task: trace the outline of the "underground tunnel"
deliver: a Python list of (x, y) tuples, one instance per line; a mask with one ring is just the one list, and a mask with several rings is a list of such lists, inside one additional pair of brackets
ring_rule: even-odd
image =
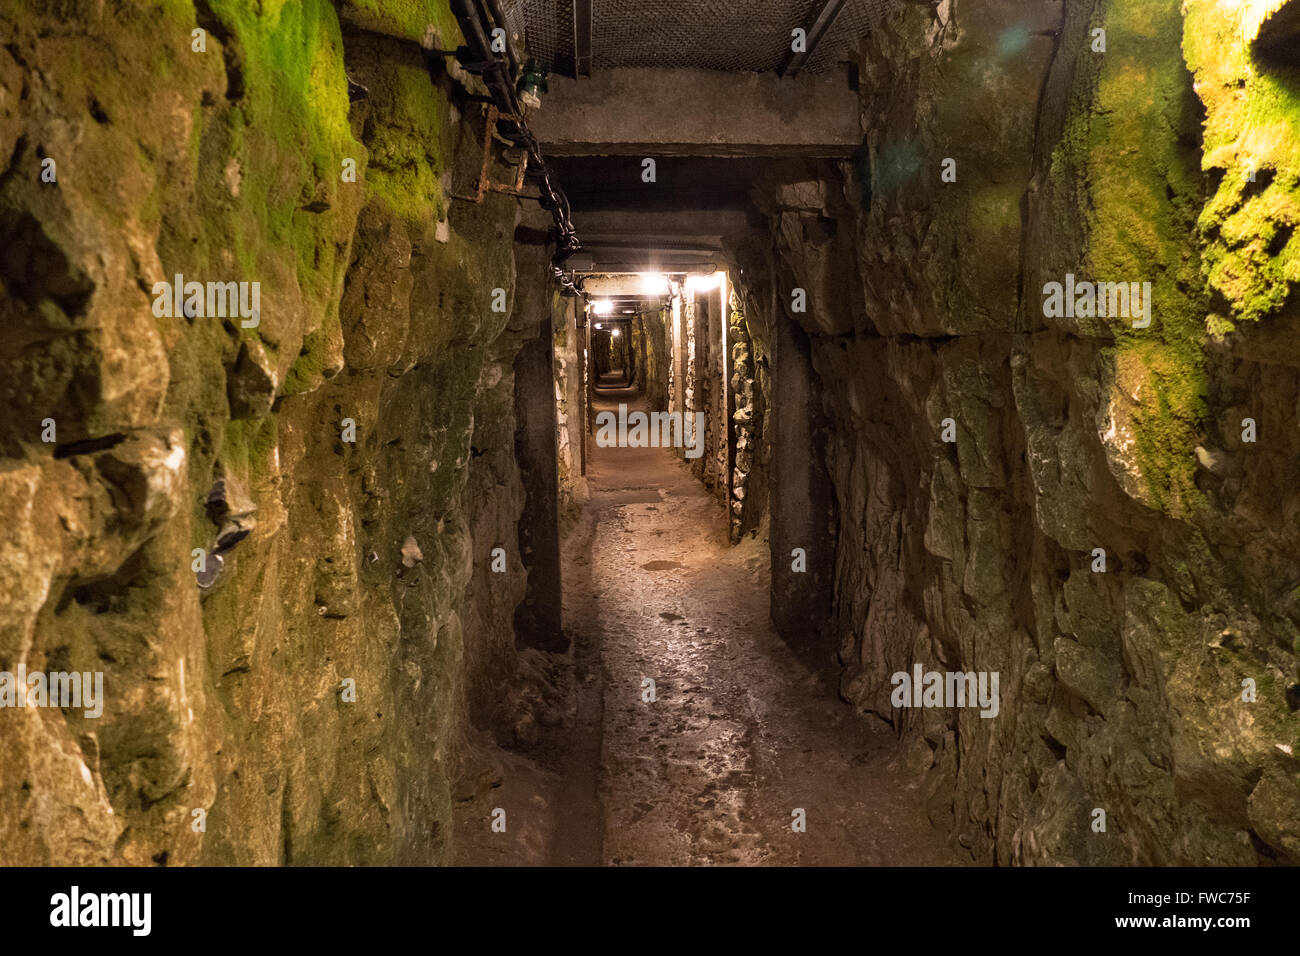
[(0, 381), (0, 865), (13, 866), (547, 866), (1276, 867), (1300, 863), (1300, 5), (1293, 0), (644, 0), (345, 0), (62, 3), (19, 0), (0, 9)]

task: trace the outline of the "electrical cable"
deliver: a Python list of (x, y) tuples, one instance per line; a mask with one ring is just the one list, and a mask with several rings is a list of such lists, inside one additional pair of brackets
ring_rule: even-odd
[(553, 277), (570, 295), (588, 298), (570, 273), (565, 273), (560, 264), (582, 249), (571, 216), (571, 208), (567, 197), (556, 181), (542, 154), (539, 143), (523, 118), (513, 80), (518, 63), (507, 41), (505, 60), (492, 51), (486, 24), (495, 22), (504, 30), (506, 26), (498, 0), (452, 0), (451, 5), (467, 41), (471, 62), (461, 65), (482, 77), (497, 110), (512, 118), (500, 120), (505, 127), (500, 133), (507, 139), (524, 148), (528, 155), (527, 177), (537, 182), (541, 207), (551, 213), (557, 232), (557, 251), (552, 263)]

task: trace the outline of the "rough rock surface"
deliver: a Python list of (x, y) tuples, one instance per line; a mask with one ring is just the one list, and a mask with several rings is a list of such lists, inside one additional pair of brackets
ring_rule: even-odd
[[(810, 310), (791, 316), (808, 330), (834, 435), (828, 457), (841, 515), (836, 592), (843, 696), (930, 745), (930, 813), (974, 859), (1022, 864), (1300, 863), (1297, 693), (1300, 610), (1294, 559), (1300, 535), (1293, 495), (1300, 456), (1295, 237), (1300, 117), (1294, 63), (1251, 57), (1240, 5), (1212, 2), (1024, 3), (994, 0), (903, 6), (860, 49), (866, 151), (861, 162), (819, 171), (816, 184), (765, 191), (783, 290), (806, 288)], [(890, 676), (918, 662), (928, 670), (1001, 672), (1001, 712), (994, 720), (964, 708), (893, 708)], [(1117, 318), (1047, 316), (1042, 289), (1069, 273), (1083, 280), (1153, 283), (1153, 323), (1146, 329)], [(1258, 93), (1254, 113), (1241, 108), (1243, 83)], [(1243, 442), (1243, 418), (1258, 423), (1258, 441)], [(943, 441), (944, 419), (952, 419), (956, 441)], [(951, 157), (956, 181), (941, 176)]]
[[(515, 261), (519, 204), (496, 193), (479, 205), (450, 201), (479, 171), (478, 81), (425, 52), (461, 42), (444, 1), (339, 0), (65, 3), (19, 0), (0, 9), (0, 324), (0, 670), (103, 672), (104, 712), (29, 707), (0, 710), (0, 864), (440, 863), (451, 859), (452, 805), (479, 799), (501, 775), (479, 746), (531, 747), (574, 691), (540, 654), (517, 655), (509, 624), (526, 587), (516, 526), (526, 500), (514, 455), (513, 357), (541, 317), (520, 313), (516, 292), (546, 283), (538, 264)], [(692, 306), (668, 335), (690, 362), (655, 366), (658, 320), (641, 325), (642, 384), (668, 386), (675, 407), (710, 410), (709, 453), (694, 466), (716, 491), (728, 485), (722, 361), (730, 358), (756, 413), (773, 408), (768, 372), (779, 322), (798, 322), (810, 340), (839, 522), (834, 581), (841, 696), (909, 738), (903, 751), (925, 768), (929, 817), (974, 861), (1022, 864), (1300, 863), (1300, 497), (1300, 237), (1300, 100), (1292, 3), (1202, 0), (945, 0), (898, 5), (857, 51), (865, 146), (854, 163), (791, 163), (754, 190), (776, 247), (734, 249), (747, 344), (733, 357)], [(1000, 673), (1000, 712), (892, 706), (891, 675), (923, 668)], [(1082, 280), (1152, 283), (1152, 323), (1044, 310), (1045, 283)], [(210, 315), (212, 297), (159, 293), (181, 282), (258, 284), (257, 313)], [(741, 530), (760, 527), (771, 440), (738, 430), (752, 450)], [(708, 858), (724, 858), (750, 826), (719, 807)], [(577, 364), (576, 325), (552, 315), (561, 361)], [(581, 501), (573, 423), (567, 419), (566, 492)], [(624, 701), (610, 725), (638, 740), (642, 714)], [(650, 502), (609, 500), (623, 521), (648, 523)], [(691, 752), (660, 759), (665, 775), (693, 772)], [(638, 650), (628, 644), (611, 656), (633, 678)], [(562, 375), (567, 416), (582, 385)], [(698, 714), (687, 706), (673, 717), (688, 735)], [(806, 292), (808, 311), (789, 311), (794, 288)]]
[[(595, 831), (584, 840), (593, 855), (579, 862), (618, 865), (951, 865), (959, 861), (926, 820), (913, 756), (928, 758), (928, 747), (901, 748), (886, 727), (871, 725), (836, 699), (834, 680), (818, 660), (801, 659), (778, 635), (767, 617), (768, 559), (762, 542), (750, 539), (731, 548), (725, 510), (680, 458), (660, 448), (597, 448), (591, 459), (590, 535), (571, 537), (566, 599), (579, 647), (592, 647), (591, 659), (578, 658), (588, 686), (599, 696), (599, 752), (589, 756), (598, 806), (569, 801), (558, 812)], [(637, 398), (618, 391), (602, 394), (600, 408)], [(793, 830), (796, 809), (807, 820), (806, 833)], [(571, 824), (570, 841), (583, 845), (583, 832)], [(569, 773), (581, 779), (581, 764)]]
[[(9, 4), (0, 14), (0, 222), (7, 251), (0, 274), (0, 374), (9, 411), (0, 427), (0, 506), (8, 532), (0, 542), (0, 669), (104, 671), (106, 702), (100, 719), (57, 708), (0, 711), (0, 863), (433, 863), (447, 858), (452, 789), (472, 751), (461, 743), (482, 699), (508, 707), (515, 665), (508, 620), (523, 583), (517, 554), (487, 583), (488, 550), (512, 534), (523, 496), (512, 456), (511, 360), (525, 322), (489, 307), (494, 287), (514, 291), (517, 202), (494, 194), (479, 207), (446, 199), (460, 169), (479, 164), (477, 107), (458, 108), (462, 80), (428, 68), (422, 46), (461, 42), (445, 3), (209, 3)], [(260, 322), (206, 315), (158, 316), (152, 287), (181, 273), (187, 282), (260, 282)], [(191, 551), (208, 551), (211, 588), (199, 592)], [(44, 158), (56, 160), (57, 182), (41, 182)], [(43, 419), (55, 419), (56, 440), (42, 440)], [(367, 92), (350, 104), (349, 78)]]

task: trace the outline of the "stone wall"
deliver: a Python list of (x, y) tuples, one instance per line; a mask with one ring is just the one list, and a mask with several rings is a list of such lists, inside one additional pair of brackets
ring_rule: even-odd
[(720, 290), (691, 290), (688, 285), (684, 295), (686, 322), (689, 326), (687, 344), (690, 369), (687, 408), (689, 413), (703, 413), (703, 432), (698, 441), (702, 450), (698, 457), (686, 459), (693, 472), (713, 495), (726, 505), (729, 495), (727, 384), (724, 377), (723, 318)]
[(652, 411), (664, 411), (668, 409), (669, 368), (671, 364), (668, 348), (668, 323), (672, 319), (667, 309), (643, 311), (637, 321), (641, 331), (640, 339), (643, 349), (641, 353), (642, 369), (640, 376), (647, 407)]
[(575, 298), (562, 298), (553, 319), (554, 359), (557, 411), (557, 438), (559, 505), (562, 514), (571, 518), (589, 496), (586, 478), (583, 446), (585, 431), (584, 408), (584, 331), (579, 328), (578, 321), (582, 300)]
[[(197, 4), (9, 5), (0, 14), (0, 221), (7, 253), (0, 276), (0, 368), (11, 413), (0, 427), (0, 481), (7, 534), (0, 546), (0, 669), (103, 671), (104, 715), (45, 708), (0, 710), (0, 863), (433, 863), (446, 858), (451, 793), (461, 741), (483, 689), (509, 685), (513, 651), (499, 626), (523, 585), (510, 531), (522, 501), (516, 468), (500, 446), (512, 434), (510, 309), (517, 202), (494, 194), (479, 206), (446, 198), (480, 162), (480, 119), (438, 57), (432, 76), (420, 43), (452, 48), (461, 40), (444, 3), (249, 4), (211, 0)], [(155, 283), (260, 282), (258, 325), (199, 312), (166, 316)], [(505, 541), (507, 571), (483, 578), (487, 546)], [(208, 552), (203, 594), (196, 583), (194, 548)], [(506, 312), (492, 310), (494, 288), (507, 293)], [(45, 158), (55, 161), (56, 182), (42, 182)]]
[(772, 274), (772, 245), (766, 238), (753, 233), (728, 250), (732, 288), (729, 298), (732, 348), (733, 433), (736, 441), (733, 484), (743, 488), (743, 495), (733, 495), (733, 540), (745, 535), (766, 536), (770, 511), (769, 490), (773, 457), (772, 438), (772, 377), (775, 303)]
[[(930, 813), (975, 860), (1022, 864), (1170, 864), (1300, 862), (1297, 549), (1300, 367), (1294, 233), (1300, 108), (1294, 69), (1249, 47), (1259, 23), (1242, 23), (1239, 5), (1121, 0), (1030, 5), (1005, 0), (952, 0), (900, 8), (860, 48), (865, 147), (860, 161), (766, 190), (785, 302), (793, 285), (809, 292), (804, 326), (834, 428), (827, 456), (841, 518), (834, 584), (844, 697), (912, 738), (917, 765), (928, 769)], [(1000, 673), (1000, 711), (991, 719), (970, 708), (898, 708), (891, 699), (893, 674), (924, 670)], [(1069, 274), (1081, 281), (1152, 282), (1152, 320), (1047, 314), (1044, 288)]]
[(757, 533), (766, 509), (766, 470), (764, 422), (767, 400), (765, 384), (766, 362), (760, 363), (760, 352), (749, 330), (740, 293), (733, 289), (729, 297), (729, 324), (728, 335), (732, 370), (729, 383), (734, 409), (731, 416), (734, 445), (732, 468), (730, 515), (731, 540), (737, 543), (743, 535)]

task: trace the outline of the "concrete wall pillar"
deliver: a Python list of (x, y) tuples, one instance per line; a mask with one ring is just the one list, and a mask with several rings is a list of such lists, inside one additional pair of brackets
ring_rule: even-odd
[(631, 321), (624, 321), (619, 326), (620, 334), (618, 338), (625, 384), (630, 387), (638, 384), (636, 380), (636, 360), (634, 350), (634, 340)]
[(581, 299), (575, 299), (574, 303), (577, 325), (577, 360), (579, 372), (577, 394), (577, 403), (580, 407), (579, 435), (581, 440), (580, 451), (581, 473), (584, 477), (587, 473), (589, 423), (591, 415), (589, 383), (590, 375), (589, 349), (590, 325), (584, 304)]
[(583, 457), (583, 438), (585, 426), (585, 393), (583, 383), (582, 358), (585, 313), (581, 307), (582, 300), (576, 297), (562, 297), (554, 314), (553, 359), (556, 393), (560, 507), (561, 513), (573, 509), (588, 498)]
[(569, 645), (561, 630), (561, 571), (558, 523), (558, 470), (555, 386), (552, 359), (553, 339), (550, 315), (541, 320), (538, 336), (525, 341), (514, 362), (515, 384), (515, 453), (525, 491), (524, 509), (518, 524), (520, 556), (528, 575), (525, 599), (516, 609), (514, 622), (517, 640), (521, 645), (550, 650), (564, 650)]
[[(836, 534), (833, 489), (825, 464), (826, 433), (820, 421), (820, 398), (806, 333), (779, 307), (775, 316), (776, 331), (771, 418), (774, 432), (770, 503), (771, 507), (770, 540), (772, 563), (771, 619), (781, 634), (792, 644), (805, 647), (821, 646), (822, 628), (830, 620)], [(802, 551), (807, 565), (802, 572), (793, 568), (795, 548)]]
[(686, 357), (685, 336), (683, 326), (683, 302), (680, 295), (674, 295), (671, 301), (669, 340), (671, 371), (669, 386), (669, 411), (685, 412), (684, 392), (686, 377)]
[(689, 461), (691, 471), (701, 482), (706, 484), (711, 452), (710, 443), (711, 429), (713, 425), (710, 405), (713, 388), (711, 377), (711, 344), (709, 323), (711, 315), (708, 293), (697, 292), (692, 295), (693, 307), (690, 311), (693, 368), (691, 378), (691, 411), (704, 413), (704, 429), (698, 440), (701, 444), (702, 455)]

